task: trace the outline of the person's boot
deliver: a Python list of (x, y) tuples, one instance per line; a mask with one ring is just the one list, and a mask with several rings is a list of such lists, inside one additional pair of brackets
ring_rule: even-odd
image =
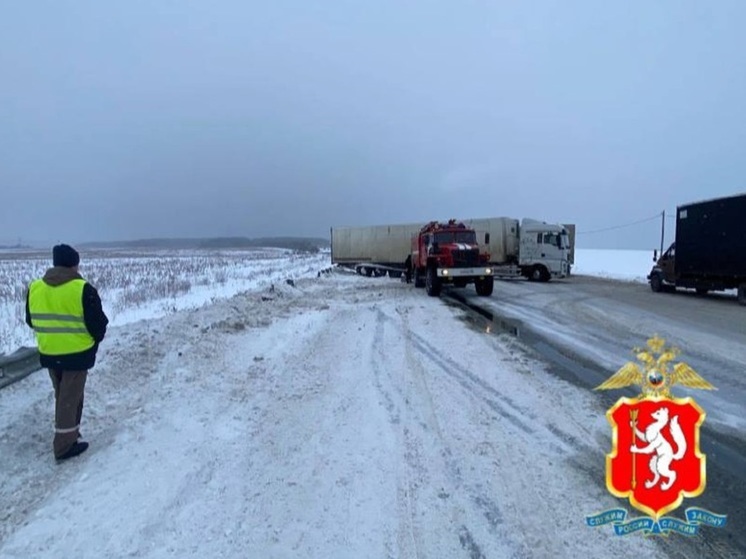
[(62, 455), (56, 458), (57, 461), (60, 462), (79, 455), (86, 451), (89, 447), (89, 443), (79, 441), (74, 443), (70, 449)]

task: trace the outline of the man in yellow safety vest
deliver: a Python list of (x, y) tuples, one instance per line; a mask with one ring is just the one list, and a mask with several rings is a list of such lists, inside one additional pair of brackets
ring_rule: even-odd
[(55, 432), (53, 447), (55, 458), (60, 461), (76, 456), (88, 449), (88, 443), (81, 441), (79, 428), (83, 409), (84, 391), (88, 370), (94, 367), (99, 343), (104, 339), (108, 322), (97, 290), (79, 275), (78, 270), (80, 258), (78, 252), (68, 245), (61, 244), (53, 247), (53, 267), (47, 270), (43, 277), (32, 282), (28, 288), (26, 304), (26, 323), (34, 329), (40, 355), (41, 366), (49, 370), (55, 394)]

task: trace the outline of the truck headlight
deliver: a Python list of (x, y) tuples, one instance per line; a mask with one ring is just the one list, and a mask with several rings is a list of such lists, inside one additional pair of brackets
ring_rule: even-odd
[(492, 273), (492, 272), (491, 268), (486, 268), (485, 271), (486, 274), (489, 275)]
[(442, 269), (442, 275), (447, 276), (449, 274), (449, 270), (448, 269), (444, 269), (443, 271)]

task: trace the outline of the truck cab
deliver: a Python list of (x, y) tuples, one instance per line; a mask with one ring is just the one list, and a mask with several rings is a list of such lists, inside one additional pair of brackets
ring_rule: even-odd
[(478, 296), (490, 296), (493, 290), (494, 280), (492, 269), (489, 265), (489, 254), (482, 251), (477, 243), (476, 231), (452, 219), (448, 223), (431, 222), (424, 226), (419, 233), (412, 238), (412, 251), (408, 259), (409, 275), (414, 277), (415, 287), (425, 287), (429, 295), (438, 296), (444, 284), (456, 287), (464, 287), (470, 283), (474, 283)]
[[(670, 247), (656, 260), (654, 255), (656, 262), (647, 278), (648, 278), (651, 288), (655, 292), (659, 292), (663, 290), (670, 290), (675, 288), (676, 281), (675, 260), (676, 243), (672, 243)], [(708, 291), (704, 288), (704, 292)]]
[(564, 278), (570, 274), (570, 243), (568, 232), (562, 226), (523, 218), (521, 228), (519, 258), (519, 265), (522, 275), (534, 281), (547, 281), (552, 278)]

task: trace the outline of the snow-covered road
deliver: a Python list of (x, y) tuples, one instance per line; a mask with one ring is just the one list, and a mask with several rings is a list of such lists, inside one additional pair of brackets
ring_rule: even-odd
[(334, 274), (274, 291), (246, 293), (204, 308), (113, 329), (102, 348), (100, 363), (90, 376), (82, 432), (93, 445), (88, 453), (58, 466), (50, 453), (52, 405), (49, 379), (41, 371), (0, 392), (2, 462), (0, 557), (444, 557), (661, 556), (659, 545), (644, 538), (618, 538), (607, 531), (585, 527), (584, 516), (617, 504), (604, 487), (602, 458), (608, 447), (608, 426), (594, 396), (545, 373), (540, 363), (528, 360), (515, 340), (488, 333), (458, 310), (402, 283)]
[(498, 316), (516, 319), (524, 329), (530, 329), (548, 341), (598, 365), (598, 377), (592, 381), (600, 381), (626, 361), (633, 360), (632, 347), (644, 346), (646, 338), (657, 333), (682, 350), (681, 358), (692, 366), (717, 387), (717, 391), (689, 390), (681, 386), (676, 387), (677, 394), (694, 396), (708, 411), (708, 425), (717, 425), (718, 429), (741, 438), (746, 430), (746, 380), (743, 375), (746, 359), (746, 310), (735, 301), (735, 297), (714, 293), (703, 298), (685, 290), (677, 294), (653, 293), (646, 284), (606, 280), (584, 276), (576, 276), (565, 280), (541, 284), (523, 281), (498, 282), (492, 298), (484, 300), (465, 290), (464, 294), (476, 303), (483, 303)]

